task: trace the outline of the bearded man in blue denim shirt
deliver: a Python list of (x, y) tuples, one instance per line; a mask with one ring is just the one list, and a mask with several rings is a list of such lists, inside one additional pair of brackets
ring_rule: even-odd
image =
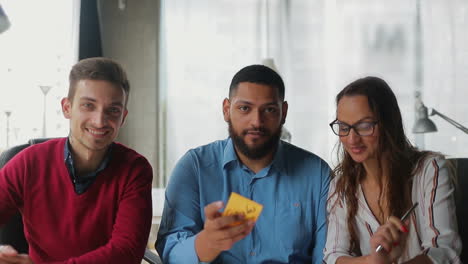
[[(173, 172), (166, 190), (164, 210), (156, 244), (156, 247), (164, 263), (197, 263), (202, 262), (225, 263), (321, 263), (323, 255), (322, 251), (326, 240), (326, 202), (330, 177), (330, 168), (322, 159), (311, 153), (279, 139), (287, 116), (288, 104), (284, 99), (285, 91), (283, 80), (275, 71), (263, 65), (251, 65), (242, 69), (234, 76), (230, 86), (229, 95), (223, 102), (223, 114), (229, 128), (229, 137), (188, 151), (178, 162)], [(242, 215), (225, 216), (221, 213), (231, 192), (236, 192), (263, 205), (263, 210), (257, 221), (246, 220)], [(243, 224), (232, 225), (239, 222)]]

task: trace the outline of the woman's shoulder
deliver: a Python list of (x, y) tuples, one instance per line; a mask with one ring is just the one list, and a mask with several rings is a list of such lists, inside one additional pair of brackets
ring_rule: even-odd
[(433, 168), (445, 166), (445, 165), (447, 161), (444, 155), (440, 153), (436, 152), (427, 152), (421, 155), (421, 156), (416, 163), (413, 169), (413, 174), (417, 175), (418, 174), (422, 173), (428, 169)]
[(435, 179), (439, 179), (440, 177), (445, 178), (452, 179), (453, 170), (451, 168), (451, 164), (446, 158), (443, 154), (435, 152), (428, 152), (422, 156), (415, 166), (413, 172), (414, 180), (422, 183), (427, 182), (431, 182)]

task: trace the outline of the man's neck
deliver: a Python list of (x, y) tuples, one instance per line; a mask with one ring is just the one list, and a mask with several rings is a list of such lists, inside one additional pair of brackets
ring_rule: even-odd
[(259, 159), (252, 159), (248, 157), (245, 155), (235, 147), (236, 152), (239, 158), (242, 163), (243, 164), (255, 173), (257, 173), (269, 165), (272, 161), (274, 157), (275, 151), (272, 151), (263, 157)]
[(78, 176), (91, 172), (96, 171), (103, 160), (108, 149), (108, 148), (101, 150), (91, 150), (87, 148), (81, 143), (69, 136), (70, 146), (70, 151), (72, 154), (74, 164), (74, 168)]

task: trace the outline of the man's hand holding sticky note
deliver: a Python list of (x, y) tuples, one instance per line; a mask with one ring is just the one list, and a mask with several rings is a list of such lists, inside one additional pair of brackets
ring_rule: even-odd
[[(237, 215), (244, 215), (244, 219), (248, 221), (256, 221), (260, 214), (264, 206), (260, 204), (238, 194), (234, 192), (232, 192), (222, 215), (224, 216)], [(235, 223), (238, 224), (240, 223)]]

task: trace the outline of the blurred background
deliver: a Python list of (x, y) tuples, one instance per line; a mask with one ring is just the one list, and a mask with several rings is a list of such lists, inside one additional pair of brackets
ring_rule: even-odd
[(334, 146), (338, 140), (327, 124), (335, 119), (335, 95), (349, 82), (368, 75), (379, 76), (388, 82), (396, 94), (402, 111), (407, 136), (418, 147), (442, 152), (451, 157), (468, 157), (468, 134), (438, 116), (429, 116), (439, 131), (431, 133), (412, 133), (417, 119), (421, 117), (421, 103), (442, 113), (463, 125), (468, 126), (468, 0), (230, 0), (68, 0), (1, 0), (0, 23), (0, 90), (0, 150), (23, 143), (32, 138), (67, 136), (68, 123), (61, 113), (60, 101), (68, 91), (68, 71), (79, 58), (106, 56), (119, 61), (128, 72), (131, 85), (128, 118), (118, 140), (146, 156), (154, 168), (154, 222), (156, 231), (163, 203), (163, 191), (175, 163), (188, 149), (227, 137), (227, 126), (223, 120), (221, 106), (233, 75), (245, 65), (264, 63), (276, 69), (284, 78), (289, 111), (285, 126), (291, 134), (291, 142), (318, 155), (335, 166)]

